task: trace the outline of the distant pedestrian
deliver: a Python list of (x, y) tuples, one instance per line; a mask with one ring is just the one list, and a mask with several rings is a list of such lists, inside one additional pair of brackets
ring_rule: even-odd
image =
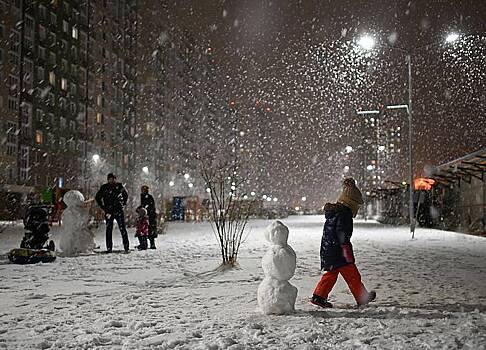
[(341, 274), (351, 291), (356, 301), (358, 306), (365, 305), (376, 299), (376, 293), (373, 291), (368, 292), (366, 288), (361, 281), (361, 276), (355, 264), (355, 260), (352, 245), (350, 241), (353, 230), (353, 217), (355, 217), (359, 208), (363, 203), (362, 195), (353, 178), (348, 178), (344, 180), (342, 192), (339, 197), (336, 203), (327, 203), (324, 208), (326, 220), (320, 248), (321, 267), (325, 272), (315, 288), (311, 301), (312, 303), (321, 307), (332, 307), (332, 304), (328, 302), (328, 296), (336, 282), (339, 274)]
[(146, 184), (141, 187), (141, 192), (140, 199), (141, 203), (139, 208), (144, 208), (147, 212), (149, 224), (149, 229), (148, 238), (150, 242), (150, 249), (156, 249), (155, 243), (155, 239), (157, 236), (157, 215), (155, 206), (155, 202), (153, 196), (149, 192), (149, 188)]
[(125, 252), (129, 252), (129, 240), (125, 224), (124, 211), (124, 207), (126, 206), (128, 198), (128, 194), (122, 183), (116, 182), (116, 176), (112, 173), (107, 174), (107, 183), (102, 185), (95, 197), (98, 204), (105, 213), (106, 227), (106, 247), (108, 253), (112, 252), (113, 245), (112, 241), (113, 221), (116, 220), (122, 237)]
[(139, 241), (139, 245), (137, 248), (140, 250), (147, 250), (148, 244), (147, 245), (147, 240), (149, 233), (149, 223), (147, 215), (147, 211), (143, 208), (140, 207), (136, 209), (138, 216), (136, 226), (136, 232), (135, 236), (137, 237)]

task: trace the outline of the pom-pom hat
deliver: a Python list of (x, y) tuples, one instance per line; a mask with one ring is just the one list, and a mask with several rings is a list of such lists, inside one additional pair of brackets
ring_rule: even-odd
[(342, 192), (339, 196), (337, 202), (345, 205), (349, 207), (352, 211), (354, 216), (356, 216), (358, 210), (360, 205), (364, 203), (362, 196), (361, 191), (357, 188), (355, 180), (352, 178), (346, 178), (343, 183), (343, 187)]

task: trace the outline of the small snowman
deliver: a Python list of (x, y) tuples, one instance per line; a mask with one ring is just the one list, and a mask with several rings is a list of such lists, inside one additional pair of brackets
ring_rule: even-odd
[(262, 266), (265, 276), (264, 280), (260, 284), (258, 288), (257, 298), (260, 309), (264, 314), (289, 314), (295, 311), (295, 303), (298, 291), (296, 287), (287, 282), (293, 277), (296, 267), (296, 255), (293, 249), (287, 243), (289, 231), (287, 227), (280, 221), (276, 221), (267, 227), (265, 234), (266, 240), (272, 244), (262, 259)]
[(95, 245), (94, 238), (94, 234), (91, 229), (90, 224), (90, 215), (87, 205), (90, 201), (86, 201), (82, 193), (76, 190), (71, 190), (64, 195), (63, 200), (67, 207), (63, 212), (62, 217), (63, 226), (61, 231), (60, 244), (60, 248), (65, 256), (74, 256), (83, 253), (91, 253)]

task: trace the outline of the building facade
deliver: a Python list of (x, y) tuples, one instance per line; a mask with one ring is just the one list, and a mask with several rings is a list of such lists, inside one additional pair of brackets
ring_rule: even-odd
[[(2, 151), (0, 155), (2, 192), (39, 193), (45, 188), (75, 188), (90, 192), (103, 180), (97, 176), (100, 171), (117, 172), (123, 180), (128, 179), (133, 160), (136, 111), (137, 10), (135, 1), (37, 1), (25, 0), (5, 1), (0, 2), (0, 74), (5, 84), (0, 84), (1, 141)], [(94, 159), (98, 159), (104, 165), (95, 164)]]

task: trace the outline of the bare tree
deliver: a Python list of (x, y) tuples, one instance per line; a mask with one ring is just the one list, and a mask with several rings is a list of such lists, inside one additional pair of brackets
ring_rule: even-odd
[(237, 178), (238, 168), (236, 161), (224, 160), (211, 160), (205, 159), (200, 161), (201, 171), (202, 177), (206, 184), (210, 197), (210, 221), (216, 238), (220, 248), (223, 266), (235, 266), (251, 210), (251, 202), (245, 201), (240, 190), (244, 181)]

